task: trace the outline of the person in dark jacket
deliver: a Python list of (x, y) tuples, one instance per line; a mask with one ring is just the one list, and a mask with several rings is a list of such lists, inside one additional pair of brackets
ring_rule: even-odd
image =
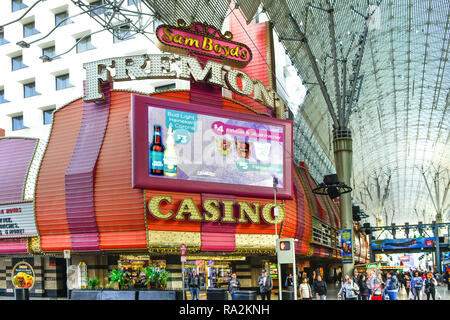
[(228, 289), (230, 293), (231, 299), (232, 300), (234, 300), (234, 296), (235, 292), (239, 290), (241, 286), (241, 284), (237, 277), (236, 273), (233, 273), (231, 276), (231, 280), (230, 280)]
[(294, 279), (292, 273), (290, 273), (286, 279), (285, 283), (285, 287), (289, 290), (287, 291), (293, 291), (294, 289)]
[(326, 300), (327, 290), (327, 286), (326, 282), (322, 279), (321, 275), (318, 275), (314, 284), (314, 291), (316, 295), (318, 300)]
[(367, 278), (365, 274), (364, 274), (360, 277), (358, 285), (360, 290), (359, 295), (361, 296), (361, 300), (369, 300), (369, 287), (367, 283)]
[(189, 277), (188, 283), (191, 295), (191, 300), (195, 300), (195, 299), (199, 300), (199, 294), (200, 282), (200, 278), (195, 269), (192, 273)]
[[(354, 269), (352, 279), (353, 283), (359, 286), (360, 276), (360, 275), (357, 269)], [(358, 300), (361, 300), (361, 297), (359, 293), (358, 294)]]
[(273, 285), (272, 278), (268, 275), (266, 270), (262, 270), (262, 275), (258, 278), (257, 282), (260, 287), (260, 291), (262, 300), (271, 300), (271, 290), (273, 289)]

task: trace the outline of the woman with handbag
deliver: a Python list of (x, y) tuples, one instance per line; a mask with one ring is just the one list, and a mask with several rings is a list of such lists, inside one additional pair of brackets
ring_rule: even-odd
[(338, 297), (343, 297), (343, 299), (348, 300), (357, 300), (359, 292), (359, 288), (352, 280), (348, 275), (345, 275), (343, 284), (338, 294)]

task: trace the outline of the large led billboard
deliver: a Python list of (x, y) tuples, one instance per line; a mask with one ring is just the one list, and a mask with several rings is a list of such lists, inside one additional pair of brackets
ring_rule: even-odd
[(292, 186), (292, 122), (283, 120), (237, 112), (194, 104), (134, 95), (132, 99), (133, 164), (133, 187), (177, 191), (233, 194), (248, 196), (273, 197), (273, 179), (278, 178), (277, 195), (280, 199), (291, 198)]

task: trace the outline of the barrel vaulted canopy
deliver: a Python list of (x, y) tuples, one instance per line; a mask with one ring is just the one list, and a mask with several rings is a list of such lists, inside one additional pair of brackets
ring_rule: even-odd
[[(353, 162), (352, 195), (374, 222), (376, 216), (381, 224), (430, 222), (440, 215), (445, 222), (449, 220), (450, 200), (449, 189), (450, 167), (450, 116), (448, 111), (450, 75), (448, 71), (448, 61), (450, 2), (446, 0), (350, 0), (346, 1), (328, 0), (191, 0), (136, 0), (136, 8), (151, 9), (152, 13), (159, 21), (175, 24), (178, 19), (207, 22), (220, 28), (231, 10), (240, 10), (249, 22), (262, 11), (267, 15), (299, 75), (303, 80), (308, 92), (299, 112), (314, 134), (314, 139), (323, 149), (329, 160), (334, 163), (332, 144), (332, 131), (334, 122), (308, 55), (301, 34), (306, 38), (318, 69), (320, 78), (324, 81), (334, 113), (338, 114), (337, 106), (344, 88), (342, 61), (347, 60), (346, 85), (347, 95), (351, 87), (350, 79), (356, 82), (354, 93), (348, 112), (343, 114), (341, 118), (348, 118), (353, 140)], [(359, 72), (353, 75), (353, 71), (357, 64), (357, 55), (362, 49), (361, 39), (367, 24), (367, 30)], [(333, 9), (334, 27), (334, 37), (330, 33), (330, 9)], [(305, 139), (305, 134), (297, 134), (295, 140)], [(332, 39), (337, 43), (333, 53)], [(107, 3), (122, 2), (103, 0)], [(126, 16), (127, 10), (120, 10)]]

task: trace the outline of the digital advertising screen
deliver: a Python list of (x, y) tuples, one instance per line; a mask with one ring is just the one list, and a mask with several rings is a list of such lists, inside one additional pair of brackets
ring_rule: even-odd
[(274, 192), (273, 183), (277, 178), (277, 198), (291, 198), (292, 180), (292, 122), (261, 116), (252, 115), (198, 105), (133, 95), (133, 186), (143, 188), (160, 188), (164, 190), (242, 194), (250, 196), (272, 197)]

